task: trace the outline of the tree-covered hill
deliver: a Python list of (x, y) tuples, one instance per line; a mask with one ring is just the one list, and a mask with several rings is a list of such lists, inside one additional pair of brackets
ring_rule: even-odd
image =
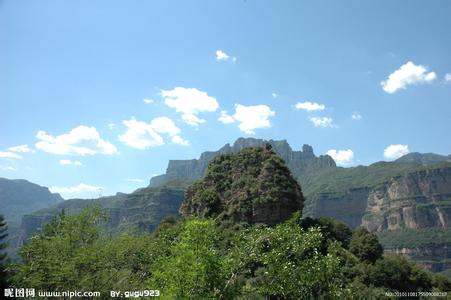
[(298, 183), (293, 177), (281, 158), (273, 151), (271, 145), (267, 143), (266, 147), (247, 148), (235, 154), (228, 154), (220, 155), (210, 162), (206, 176), (200, 181), (195, 183), (188, 189), (186, 198), (182, 204), (180, 211), (185, 216), (211, 217), (223, 219), (231, 219), (238, 222), (276, 224), (289, 218), (293, 213), (302, 209), (304, 199)]

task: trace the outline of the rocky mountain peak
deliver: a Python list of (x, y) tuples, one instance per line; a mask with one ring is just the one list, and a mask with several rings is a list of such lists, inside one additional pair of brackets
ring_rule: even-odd
[(327, 155), (316, 157), (311, 146), (305, 144), (302, 148), (302, 151), (294, 151), (286, 140), (267, 140), (252, 138), (238, 138), (232, 145), (226, 144), (217, 151), (211, 151), (203, 152), (199, 159), (185, 160), (170, 160), (167, 169), (166, 174), (160, 175), (152, 178), (150, 182), (150, 186), (155, 187), (174, 180), (191, 181), (199, 179), (205, 175), (207, 168), (209, 162), (217, 156), (223, 154), (236, 153), (246, 148), (263, 147), (266, 143), (270, 144), (275, 152), (283, 159), (294, 176), (298, 177), (306, 170), (310, 168), (333, 168), (337, 166), (331, 157)]

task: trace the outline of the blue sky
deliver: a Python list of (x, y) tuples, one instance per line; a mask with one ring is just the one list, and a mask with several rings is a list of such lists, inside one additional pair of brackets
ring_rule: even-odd
[(451, 154), (451, 34), (451, 2), (447, 1), (99, 1), (44, 1), (2, 0), (0, 6), (0, 177), (24, 178), (62, 193), (63, 197), (92, 197), (130, 191), (146, 185), (151, 176), (164, 172), (169, 159), (196, 159), (203, 151), (214, 150), (243, 136), (270, 139), (286, 139), (296, 151), (305, 143), (313, 145), (316, 155), (330, 153), (343, 167), (394, 159), (409, 151)]

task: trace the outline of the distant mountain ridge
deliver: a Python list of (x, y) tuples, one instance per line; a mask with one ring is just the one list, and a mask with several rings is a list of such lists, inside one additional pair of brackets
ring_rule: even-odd
[(401, 157), (394, 161), (396, 162), (407, 163), (415, 163), (420, 164), (425, 166), (430, 165), (436, 164), (442, 162), (451, 162), (451, 155), (445, 156), (432, 153), (424, 153), (412, 152)]
[(170, 160), (165, 174), (151, 178), (149, 186), (155, 187), (174, 180), (182, 180), (193, 181), (201, 178), (205, 175), (209, 162), (215, 157), (222, 154), (236, 153), (245, 148), (258, 147), (262, 147), (268, 142), (277, 154), (281, 157), (292, 171), (296, 177), (306, 169), (317, 168), (335, 168), (336, 165), (333, 159), (327, 155), (315, 156), (312, 146), (304, 144), (301, 151), (293, 151), (291, 147), (285, 139), (280, 141), (249, 138), (238, 138), (232, 145), (228, 144), (225, 145), (217, 151), (211, 151), (203, 152), (199, 159), (185, 160)]
[(50, 192), (47, 187), (43, 187), (23, 179), (17, 179), (13, 180), (4, 178), (0, 178), (0, 214), (4, 215), (8, 224), (10, 231), (16, 229), (20, 223), (22, 215), (44, 208), (48, 207), (64, 200), (59, 194), (53, 193)]

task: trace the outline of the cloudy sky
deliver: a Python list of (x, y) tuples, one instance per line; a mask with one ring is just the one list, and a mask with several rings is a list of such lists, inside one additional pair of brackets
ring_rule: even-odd
[(197, 158), (203, 151), (214, 150), (243, 136), (270, 139), (286, 139), (296, 151), (305, 143), (312, 145), (317, 155), (328, 153), (341, 165), (346, 167), (394, 159), (409, 152), (451, 153), (451, 1), (230, 1), (48, 1), (2, 0), (0, 6), (0, 177), (24, 178), (62, 193), (64, 197), (92, 197), (130, 191), (148, 184), (150, 177), (164, 172), (169, 159)]

